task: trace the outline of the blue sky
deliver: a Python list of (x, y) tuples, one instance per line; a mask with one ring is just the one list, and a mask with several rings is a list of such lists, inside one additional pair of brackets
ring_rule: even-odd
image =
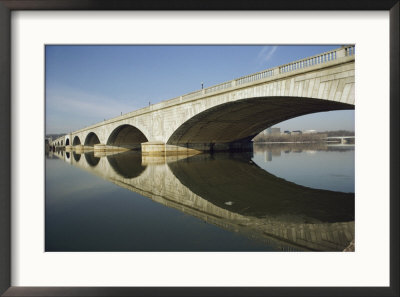
[[(104, 120), (147, 106), (149, 101), (153, 104), (200, 89), (202, 83), (207, 87), (302, 58), (340, 47), (340, 45), (324, 46), (180, 46), (88, 46), (48, 45), (46, 49), (46, 134), (67, 133)], [(345, 129), (354, 131), (354, 111), (334, 111), (303, 116), (275, 125), (285, 130), (299, 130), (314, 129), (320, 131)]]

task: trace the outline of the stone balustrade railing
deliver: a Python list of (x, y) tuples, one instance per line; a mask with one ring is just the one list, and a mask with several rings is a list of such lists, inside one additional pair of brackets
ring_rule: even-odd
[(354, 52), (355, 46), (347, 46), (327, 52), (310, 57), (300, 60), (296, 61), (280, 66), (279, 67), (279, 73), (284, 73), (320, 64), (335, 60), (342, 57), (354, 55), (355, 51)]
[(250, 75), (245, 76), (232, 81), (234, 82), (233, 85), (239, 85), (251, 82), (268, 77), (273, 76), (274, 74), (274, 70), (276, 69), (269, 69)]
[(219, 84), (205, 89), (204, 92), (206, 94), (221, 90), (226, 89), (232, 87), (232, 82), (227, 82), (225, 83)]
[(355, 47), (354, 45), (352, 46), (348, 46), (344, 48), (345, 50), (345, 54), (346, 56), (350, 56), (355, 55)]
[(199, 96), (203, 94), (202, 90), (198, 90), (200, 91), (196, 91), (182, 96), (183, 99), (191, 99)]
[(210, 87), (203, 90), (196, 91), (182, 96), (183, 100), (187, 99), (187, 100), (195, 98), (202, 95), (216, 92), (240, 85), (253, 82), (259, 80), (276, 75), (293, 71), (316, 65), (321, 64), (335, 60), (342, 57), (351, 56), (355, 54), (355, 45), (346, 46), (310, 57), (296, 61), (277, 67), (261, 71), (250, 75), (244, 76), (234, 80), (216, 85)]

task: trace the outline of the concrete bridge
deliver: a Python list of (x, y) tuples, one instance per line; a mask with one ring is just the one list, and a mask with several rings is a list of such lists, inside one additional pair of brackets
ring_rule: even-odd
[(345, 144), (350, 143), (348, 142), (352, 139), (355, 139), (355, 136), (332, 136), (328, 137), (325, 137), (326, 141), (337, 141), (339, 140), (341, 144)]
[(167, 156), (147, 156), (136, 152), (117, 153), (64, 151), (60, 150), (52, 154), (70, 164), (96, 175), (117, 185), (137, 193), (154, 201), (223, 228), (260, 240), (280, 250), (305, 250), (342, 251), (354, 238), (354, 194), (313, 189), (292, 183), (268, 173), (251, 162), (251, 154), (236, 154), (233, 158), (227, 154), (201, 154), (187, 158), (183, 155)]
[(311, 113), (335, 110), (355, 109), (355, 57), (354, 46), (345, 46), (334, 50), (274, 68), (266, 70), (194, 92), (119, 116), (70, 133), (53, 141), (53, 146), (82, 151), (90, 150), (103, 151), (141, 149), (143, 154), (177, 153), (195, 151), (241, 150), (249, 147), (251, 139), (260, 132), (269, 127), (284, 120)]

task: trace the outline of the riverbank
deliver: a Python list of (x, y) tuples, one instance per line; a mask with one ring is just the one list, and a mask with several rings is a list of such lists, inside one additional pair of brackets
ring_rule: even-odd
[(260, 134), (256, 136), (253, 140), (255, 142), (260, 143), (258, 142), (279, 143), (304, 143), (321, 142), (325, 142), (325, 140), (328, 136), (327, 134), (317, 133), (313, 134), (270, 134), (264, 135), (266, 134)]
[[(253, 138), (253, 142), (256, 143), (329, 143), (336, 143), (341, 142), (340, 137), (354, 136), (354, 133), (346, 131), (335, 131), (331, 132), (316, 133), (288, 134), (260, 134)], [(345, 143), (354, 144), (354, 138), (347, 138)], [(332, 137), (339, 137), (337, 140)], [(339, 134), (344, 133), (341, 135)]]

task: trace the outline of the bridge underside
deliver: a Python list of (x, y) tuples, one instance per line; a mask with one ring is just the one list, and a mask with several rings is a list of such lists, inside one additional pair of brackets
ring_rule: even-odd
[(108, 147), (120, 148), (130, 150), (135, 150), (140, 149), (141, 143), (147, 142), (146, 136), (137, 128), (130, 125), (122, 125), (115, 129), (111, 134), (108, 139), (107, 144)]
[(246, 150), (250, 147), (252, 139), (263, 130), (280, 122), (306, 114), (336, 110), (347, 110), (354, 109), (354, 105), (332, 101), (308, 98), (272, 97), (268, 98), (255, 98), (226, 103), (207, 110), (195, 116), (187, 121), (176, 130), (167, 142), (171, 150), (175, 147), (192, 149), (202, 151)]
[(85, 140), (85, 141), (84, 145), (87, 146), (94, 146), (95, 144), (99, 144), (100, 142), (99, 138), (98, 137), (95, 133), (91, 132), (92, 133), (89, 133)]

